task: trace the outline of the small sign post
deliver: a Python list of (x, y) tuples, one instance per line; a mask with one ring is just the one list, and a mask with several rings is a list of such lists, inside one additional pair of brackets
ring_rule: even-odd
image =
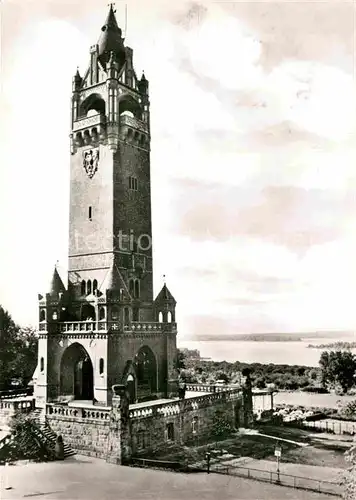
[(210, 471), (210, 453), (208, 452), (206, 454), (207, 468), (207, 472), (209, 475)]
[(274, 454), (275, 454), (277, 461), (277, 479), (276, 483), (279, 484), (280, 484), (280, 460), (282, 452), (282, 449), (279, 441), (277, 441)]

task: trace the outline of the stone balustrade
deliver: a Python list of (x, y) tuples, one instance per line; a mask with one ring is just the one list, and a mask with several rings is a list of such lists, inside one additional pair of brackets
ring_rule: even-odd
[(12, 399), (6, 399), (0, 400), (0, 427), (9, 425), (11, 418), (17, 414), (22, 413), (26, 414), (29, 413), (35, 409), (35, 399), (31, 397), (25, 397), (21, 398)]
[(118, 321), (108, 321), (103, 320), (99, 321), (89, 321), (55, 322), (48, 323), (44, 321), (39, 324), (39, 331), (42, 333), (52, 332), (69, 333), (84, 332), (93, 333), (101, 333), (106, 332), (121, 333), (136, 332), (145, 333), (168, 332), (174, 332), (178, 329), (176, 323), (144, 322), (133, 322), (123, 325)]
[(97, 408), (71, 407), (63, 405), (52, 403), (47, 403), (46, 408), (46, 415), (50, 417), (51, 416), (55, 416), (63, 418), (74, 419), (78, 418), (82, 419), (86, 419), (95, 420), (101, 422), (109, 422), (110, 409)]
[(202, 384), (197, 384), (187, 383), (186, 386), (186, 391), (197, 392), (207, 392), (212, 393), (225, 392), (239, 390), (240, 388), (239, 386), (227, 385)]
[(19, 412), (29, 412), (35, 409), (35, 400), (34, 398), (30, 398), (24, 399), (18, 398), (15, 400), (6, 399), (4, 400), (0, 400), (0, 410), (9, 410), (9, 411), (14, 413)]
[(126, 115), (121, 115), (120, 118), (120, 126), (127, 126), (138, 130), (145, 133), (148, 133), (148, 127), (146, 123), (134, 117), (133, 117)]
[(195, 410), (207, 407), (219, 402), (229, 401), (233, 401), (241, 397), (241, 390), (237, 388), (231, 388), (228, 390), (212, 393), (202, 395), (158, 404), (154, 402), (148, 402), (145, 405), (138, 408), (131, 408), (129, 411), (129, 417), (132, 419), (160, 416), (167, 416), (176, 415), (184, 411)]
[(89, 117), (85, 117), (77, 119), (73, 124), (73, 132), (79, 131), (87, 128), (105, 124), (105, 116), (100, 114), (99, 114), (94, 115)]
[(82, 322), (67, 322), (59, 323), (59, 328), (61, 332), (91, 331), (95, 331), (96, 329), (96, 322), (92, 321), (86, 321)]
[(131, 322), (130, 324), (124, 325), (124, 331), (162, 331), (163, 329), (163, 323), (153, 322)]

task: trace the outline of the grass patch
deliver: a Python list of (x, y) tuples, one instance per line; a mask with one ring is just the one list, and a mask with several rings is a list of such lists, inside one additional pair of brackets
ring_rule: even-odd
[[(186, 461), (190, 464), (205, 461), (207, 452), (210, 451), (212, 459), (218, 458), (227, 453), (239, 457), (249, 457), (257, 459), (262, 459), (274, 454), (276, 442), (272, 439), (257, 435), (237, 435), (233, 437), (220, 442), (207, 444), (201, 446), (189, 447), (184, 447), (174, 450), (172, 450), (168, 453), (162, 453), (154, 457), (159, 460), (180, 461)], [(294, 449), (297, 445), (290, 443), (286, 443), (286, 449)]]
[[(330, 439), (331, 435), (324, 438), (320, 435), (314, 435), (308, 430), (277, 426), (264, 425), (259, 428), (260, 433), (309, 445), (301, 447), (297, 444), (282, 441), (282, 461), (297, 464), (311, 465), (345, 469), (347, 465), (345, 461), (344, 454), (350, 444), (336, 439)], [(217, 462), (226, 460), (222, 455), (229, 454), (237, 458), (242, 457), (250, 457), (251, 459), (275, 461), (274, 452), (277, 440), (259, 435), (237, 434), (223, 441), (198, 446), (180, 447), (168, 452), (163, 452), (155, 457), (159, 460), (166, 460), (182, 462), (187, 462), (188, 464), (205, 463), (206, 459), (206, 454), (209, 450), (211, 456), (211, 460)]]
[(298, 428), (287, 427), (281, 426), (263, 425), (258, 427), (258, 431), (263, 434), (266, 434), (283, 439), (287, 439), (302, 443), (309, 443), (311, 438), (310, 436), (311, 434), (309, 430), (302, 429)]

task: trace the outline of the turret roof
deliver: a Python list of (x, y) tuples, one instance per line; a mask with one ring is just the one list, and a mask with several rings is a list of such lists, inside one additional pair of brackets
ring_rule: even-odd
[(176, 302), (173, 296), (167, 287), (165, 283), (157, 296), (155, 300), (155, 302), (168, 302), (176, 304)]
[(54, 294), (64, 293), (66, 290), (61, 278), (57, 270), (57, 267), (55, 267), (52, 278), (50, 284), (49, 292), (52, 296)]

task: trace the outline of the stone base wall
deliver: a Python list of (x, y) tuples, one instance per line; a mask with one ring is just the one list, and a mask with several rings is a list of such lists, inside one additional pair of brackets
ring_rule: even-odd
[(68, 445), (79, 454), (89, 456), (106, 459), (108, 451), (109, 421), (109, 410), (75, 408), (61, 407), (57, 405), (47, 405), (46, 415), (47, 421), (53, 431), (57, 434), (62, 436), (64, 441)]
[[(124, 385), (115, 385), (111, 407), (76, 407), (58, 403), (47, 403), (45, 412), (48, 424), (57, 435), (61, 435), (65, 443), (79, 454), (101, 458), (114, 463), (128, 463), (132, 457), (145, 455), (154, 456), (155, 452), (186, 445), (194, 445), (199, 441), (216, 439), (221, 434), (246, 425), (252, 415), (251, 396), (244, 391), (235, 389), (200, 395), (198, 391), (195, 397), (178, 399), (162, 403), (153, 401), (137, 408), (129, 405), (129, 396)], [(34, 409), (35, 400), (17, 401), (1, 400), (0, 405), (0, 420), (6, 425), (17, 411), (28, 412)]]
[(173, 403), (152, 407), (152, 413), (148, 414), (145, 410), (131, 413), (130, 426), (132, 452), (133, 456), (152, 455), (159, 451), (184, 445), (193, 445), (198, 441), (214, 439), (222, 429), (229, 429), (233, 430), (244, 425), (246, 409), (245, 410), (242, 394), (226, 394), (206, 395), (195, 398), (184, 399)]

